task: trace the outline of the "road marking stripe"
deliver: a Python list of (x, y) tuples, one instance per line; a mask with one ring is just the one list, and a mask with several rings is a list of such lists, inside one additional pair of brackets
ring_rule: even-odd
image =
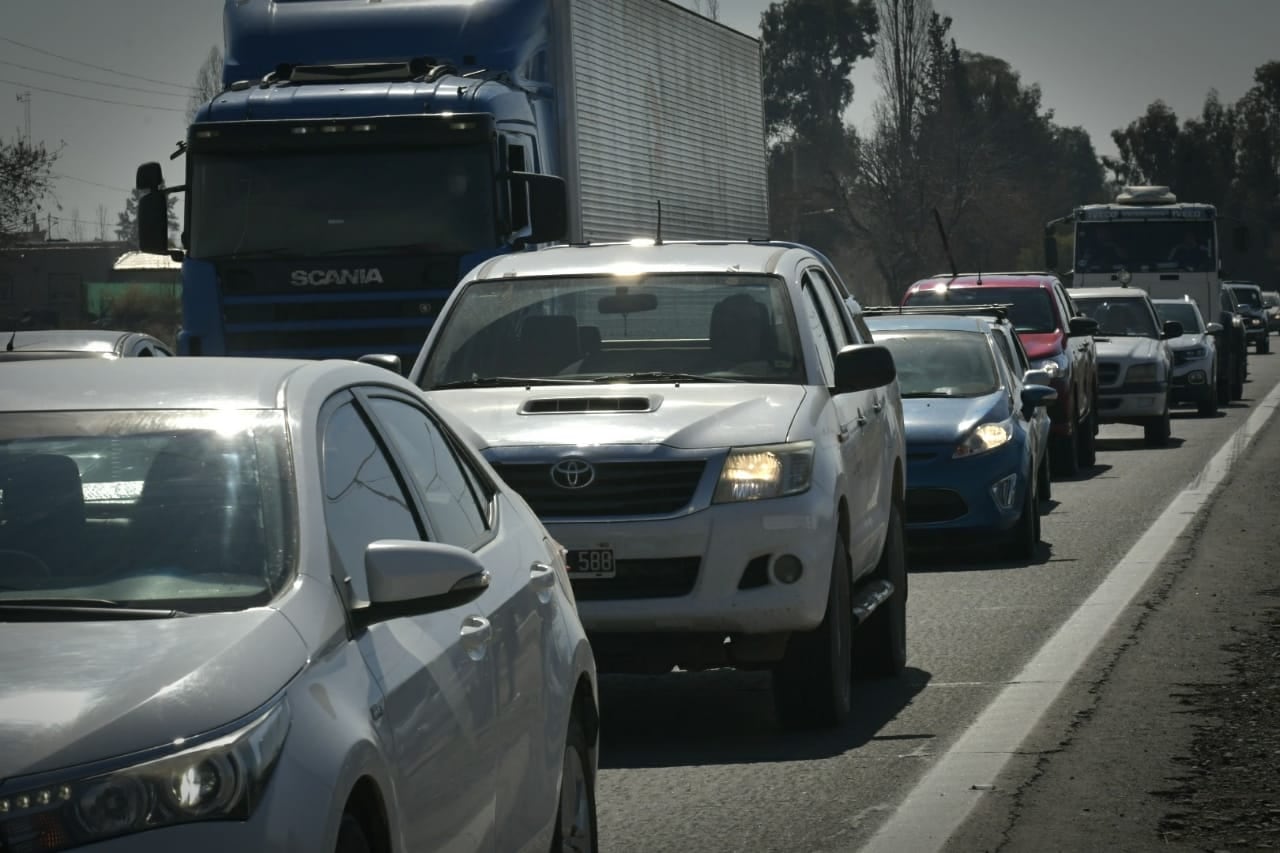
[(915, 786), (862, 850), (922, 853), (939, 850), (960, 827), (1043, 716), (1154, 573), (1174, 543), (1228, 475), (1237, 460), (1280, 405), (1280, 383), (1256, 407), (1244, 424), (1228, 439), (1198, 476), (1178, 495), (1092, 593)]

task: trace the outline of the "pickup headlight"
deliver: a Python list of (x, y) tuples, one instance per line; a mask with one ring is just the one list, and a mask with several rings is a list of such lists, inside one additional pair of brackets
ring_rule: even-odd
[(725, 461), (713, 499), (714, 504), (774, 498), (802, 493), (810, 487), (815, 445), (810, 440), (779, 445), (738, 448), (731, 450)]
[(1056, 378), (1063, 369), (1056, 359), (1047, 359), (1040, 362), (1031, 364), (1033, 368), (1047, 372), (1051, 377)]
[(283, 700), (249, 725), (215, 740), (166, 757), (90, 777), (70, 779), (0, 798), (0, 849), (56, 851), (161, 827), (200, 821), (248, 819), (256, 807), (280, 755), (290, 724), (289, 706)]
[(1203, 347), (1190, 347), (1180, 351), (1180, 353), (1185, 360), (1194, 360), (1204, 358), (1207, 354), (1207, 349)]
[(1011, 419), (999, 422), (991, 422), (978, 425), (970, 433), (956, 448), (953, 454), (953, 458), (962, 458), (981, 454), (997, 449), (1010, 441), (1013, 435)]
[(1133, 383), (1148, 383), (1157, 381), (1157, 365), (1154, 363), (1145, 363), (1131, 366), (1126, 373), (1126, 382)]

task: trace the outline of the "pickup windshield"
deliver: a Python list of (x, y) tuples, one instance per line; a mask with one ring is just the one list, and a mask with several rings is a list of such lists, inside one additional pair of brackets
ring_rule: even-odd
[(875, 341), (890, 350), (897, 370), (899, 386), (903, 398), (946, 397), (977, 397), (994, 393), (1000, 386), (993, 352), (986, 335), (976, 332), (925, 331), (875, 331)]
[(450, 311), (437, 322), (440, 328), (419, 381), (425, 389), (521, 383), (521, 379), (573, 383), (585, 380), (630, 382), (749, 381), (802, 384), (805, 376), (791, 302), (783, 280), (772, 276), (713, 273), (679, 273), (629, 277), (597, 276), (476, 281), (466, 286)]
[(288, 582), (292, 569), (292, 487), (287, 458), (283, 415), (275, 411), (97, 411), (0, 414), (0, 604), (45, 601), (109, 601), (123, 607), (173, 609), (188, 612), (226, 611), (268, 602)]
[(419, 249), (439, 253), (465, 253), (496, 244), (491, 153), (486, 146), (457, 146), (413, 149), (354, 148), (338, 151), (270, 151), (250, 154), (209, 152), (193, 155), (190, 236), (192, 257), (205, 259), (257, 255), (317, 257), (327, 254)]
[(1077, 307), (1087, 316), (1097, 321), (1099, 325), (1097, 335), (1107, 337), (1123, 337), (1128, 336), (1158, 338), (1155, 320), (1143, 299), (1133, 298), (1077, 297), (1073, 300)]
[(1022, 333), (1049, 333), (1058, 329), (1051, 298), (1047, 291), (1038, 287), (1003, 288), (985, 285), (981, 286), (956, 288), (940, 285), (932, 288), (926, 286), (909, 293), (904, 304), (911, 306), (983, 305), (998, 304), (1009, 305), (1009, 318), (1016, 331)]

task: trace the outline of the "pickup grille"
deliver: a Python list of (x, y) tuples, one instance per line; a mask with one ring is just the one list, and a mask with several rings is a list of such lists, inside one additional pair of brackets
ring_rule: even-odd
[(691, 502), (706, 465), (705, 460), (690, 461), (656, 461), (596, 463), (594, 480), (585, 488), (565, 489), (552, 480), (552, 463), (514, 463), (493, 465), (498, 474), (526, 500), (539, 517), (575, 518), (609, 516), (665, 515), (679, 511)]
[(1118, 363), (1100, 362), (1098, 365), (1098, 375), (1099, 385), (1108, 386), (1116, 384), (1119, 379), (1120, 368)]

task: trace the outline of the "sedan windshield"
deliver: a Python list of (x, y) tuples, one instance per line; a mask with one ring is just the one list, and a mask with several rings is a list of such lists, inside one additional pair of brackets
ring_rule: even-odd
[(287, 582), (292, 571), (291, 483), (285, 454), (284, 423), (281, 412), (235, 411), (0, 413), (0, 605), (35, 599), (50, 601), (104, 600), (117, 605), (199, 612), (231, 610), (268, 602)]
[(424, 389), (540, 383), (738, 381), (801, 383), (804, 376), (795, 320), (784, 282), (774, 276), (713, 273), (683, 273), (620, 278), (612, 276), (480, 281), (468, 285), (444, 319), (420, 381)]
[(1173, 321), (1181, 324), (1185, 334), (1198, 334), (1204, 331), (1200, 321), (1200, 316), (1193, 303), (1182, 302), (1176, 303), (1169, 303), (1155, 302), (1154, 306), (1161, 323)]
[(493, 169), (487, 146), (407, 150), (283, 151), (252, 154), (206, 153), (195, 155), (190, 198), (192, 257), (207, 258), (261, 254), (307, 257), (397, 248), (418, 248), (439, 253), (463, 253), (496, 244), (491, 186)]
[(1009, 305), (1009, 318), (1018, 333), (1047, 333), (1055, 331), (1057, 327), (1050, 295), (1044, 288), (1034, 287), (1002, 288), (989, 286), (952, 288), (943, 284), (931, 288), (926, 286), (909, 293), (904, 303), (910, 306), (985, 305), (998, 304)]
[(1260, 291), (1250, 287), (1243, 287), (1233, 286), (1233, 289), (1238, 299), (1240, 304), (1262, 309), (1263, 305)]
[(993, 352), (986, 335), (976, 332), (875, 330), (875, 342), (887, 347), (893, 356), (902, 397), (976, 397), (994, 393), (1000, 386)]
[(1075, 297), (1074, 301), (1079, 310), (1099, 323), (1098, 336), (1113, 337), (1137, 336), (1155, 338), (1159, 337), (1152, 314), (1147, 308), (1144, 300), (1135, 298), (1125, 298)]

